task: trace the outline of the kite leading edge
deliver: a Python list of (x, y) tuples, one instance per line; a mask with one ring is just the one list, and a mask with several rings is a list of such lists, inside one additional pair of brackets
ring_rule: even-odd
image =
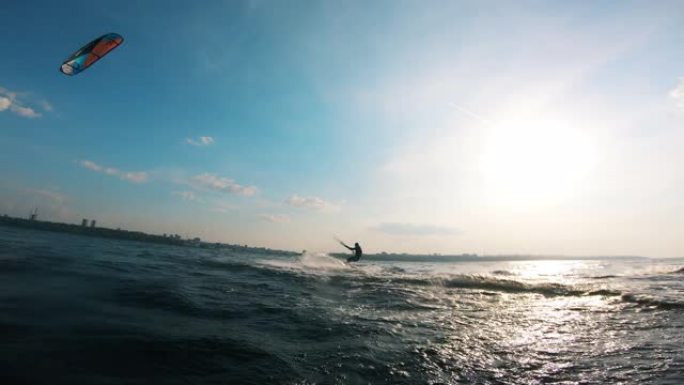
[(116, 33), (108, 33), (90, 42), (74, 53), (61, 65), (60, 70), (63, 74), (71, 76), (75, 75), (83, 71), (123, 43), (123, 37)]

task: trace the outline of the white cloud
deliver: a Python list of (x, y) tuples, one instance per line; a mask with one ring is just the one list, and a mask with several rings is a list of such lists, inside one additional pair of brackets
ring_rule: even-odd
[(175, 191), (171, 194), (181, 197), (184, 200), (190, 201), (194, 201), (198, 199), (197, 198), (194, 192), (190, 191)]
[(44, 199), (51, 201), (58, 204), (62, 204), (66, 201), (66, 197), (61, 193), (49, 190), (37, 189), (27, 188), (25, 192), (39, 196)]
[(46, 111), (50, 112), (54, 110), (54, 108), (48, 101), (44, 100), (40, 102), (41, 107)]
[(18, 95), (17, 94), (16, 92), (13, 92), (6, 89), (2, 87), (0, 87), (0, 94), (3, 95), (7, 96), (10, 99), (16, 99)]
[[(10, 91), (0, 86), (0, 112), (8, 110), (20, 116), (28, 118), (36, 118), (41, 116), (41, 114), (31, 107), (27, 106), (23, 100), (20, 100), (20, 96), (18, 93)], [(52, 106), (46, 101), (42, 101), (43, 105), (48, 105), (50, 109), (45, 108), (46, 111), (52, 111)]]
[(337, 211), (340, 209), (339, 205), (334, 204), (317, 197), (306, 197), (300, 196), (295, 194), (286, 199), (285, 203), (291, 206), (308, 209), (320, 211)]
[(194, 177), (191, 182), (196, 186), (206, 188), (216, 191), (247, 196), (252, 196), (256, 194), (258, 190), (255, 186), (244, 186), (237, 183), (233, 180), (229, 178), (221, 177), (208, 173), (204, 173)]
[(214, 143), (215, 141), (212, 137), (208, 136), (201, 136), (196, 139), (190, 138), (186, 138), (185, 142), (191, 145), (196, 146), (208, 146)]
[(82, 160), (81, 162), (80, 160), (80, 165), (85, 168), (98, 172), (100, 172), (104, 169), (102, 167), (93, 162), (89, 160)]
[(277, 223), (287, 223), (291, 222), (291, 218), (289, 216), (282, 214), (261, 214), (260, 218), (267, 221)]
[(210, 210), (214, 212), (222, 213), (226, 213), (234, 211), (238, 209), (236, 206), (226, 202), (221, 201), (217, 201), (214, 205)]
[(11, 111), (23, 117), (30, 118), (34, 118), (39, 117), (42, 115), (29, 107), (26, 107), (13, 103), (11, 107), (10, 108)]
[(142, 183), (147, 181), (149, 177), (148, 172), (139, 171), (135, 172), (127, 171), (123, 171), (116, 168), (110, 167), (106, 167), (99, 165), (93, 161), (87, 160), (81, 160), (79, 163), (82, 167), (97, 172), (119, 177), (120, 179), (135, 183)]
[(145, 172), (126, 172), (119, 175), (122, 179), (132, 182), (136, 183), (140, 183), (144, 182), (148, 180), (148, 174)]
[(675, 102), (678, 107), (684, 110), (684, 78), (680, 78), (679, 83), (674, 89), (670, 91), (669, 95)]
[(460, 233), (457, 229), (449, 227), (422, 224), (402, 223), (382, 223), (372, 229), (389, 235), (406, 236), (437, 236), (456, 235)]

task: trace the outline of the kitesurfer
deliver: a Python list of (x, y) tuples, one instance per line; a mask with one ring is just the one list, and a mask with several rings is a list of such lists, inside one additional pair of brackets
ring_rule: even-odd
[(347, 262), (354, 262), (359, 261), (362, 255), (363, 254), (362, 249), (358, 242), (355, 243), (354, 247), (351, 247), (347, 245), (340, 241), (341, 245), (352, 251), (354, 251), (355, 254), (347, 259)]

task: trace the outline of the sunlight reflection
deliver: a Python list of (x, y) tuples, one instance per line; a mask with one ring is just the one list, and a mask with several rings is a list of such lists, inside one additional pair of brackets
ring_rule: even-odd
[(587, 267), (585, 261), (568, 261), (546, 260), (530, 262), (529, 261), (521, 262), (513, 262), (512, 267), (517, 275), (524, 279), (540, 279), (549, 280), (553, 283), (567, 283), (576, 271), (586, 269)]

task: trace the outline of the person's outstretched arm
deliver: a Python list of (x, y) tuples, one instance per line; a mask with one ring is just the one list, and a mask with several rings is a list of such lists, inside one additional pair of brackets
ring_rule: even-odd
[(345, 243), (338, 239), (337, 241), (344, 247), (350, 250), (354, 250), (354, 248), (352, 248), (345, 244)]

